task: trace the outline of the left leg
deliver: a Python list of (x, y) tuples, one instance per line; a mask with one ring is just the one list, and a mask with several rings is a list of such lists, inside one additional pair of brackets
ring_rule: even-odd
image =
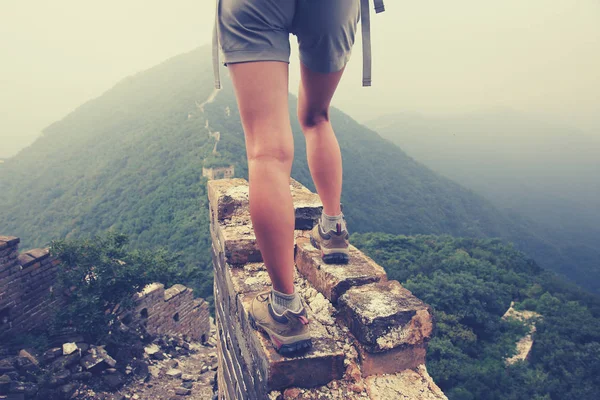
[(275, 290), (288, 294), (294, 293), (293, 279), (294, 273), (294, 229), (295, 221), (293, 201), (290, 190), (290, 179), (294, 150), (288, 105), (288, 63), (276, 61), (260, 61), (228, 64), (228, 68), (233, 82), (245, 136), (249, 173), (249, 197), (251, 219), (259, 248)]
[(306, 309), (294, 287), (294, 236), (295, 214), (290, 188), (290, 177), (294, 151), (288, 104), (289, 29), (295, 12), (296, 0), (220, 0), (219, 29), (224, 57), (232, 79), (245, 136), (249, 173), (249, 196), (251, 220), (263, 260), (272, 282), (272, 288), (255, 296), (248, 311), (250, 323), (254, 328), (266, 332), (279, 353), (283, 354), (310, 347), (311, 341)]

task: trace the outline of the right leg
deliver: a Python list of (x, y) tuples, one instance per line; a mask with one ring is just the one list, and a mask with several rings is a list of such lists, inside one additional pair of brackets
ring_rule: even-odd
[(333, 73), (321, 73), (311, 71), (308, 67), (301, 63), (301, 80), (298, 101), (298, 118), (306, 140), (306, 146), (308, 165), (314, 182), (323, 205), (323, 212), (328, 215), (335, 216), (341, 213), (340, 207), (342, 186), (342, 159), (339, 145), (329, 119), (329, 108), (331, 100), (345, 68)]
[(349, 259), (349, 251), (348, 234), (341, 208), (342, 172), (342, 161), (340, 148), (329, 119), (329, 104), (345, 68), (333, 73), (321, 73), (312, 71), (305, 65), (301, 63), (301, 82), (298, 103), (298, 113), (299, 121), (305, 136), (306, 142), (308, 165), (323, 206), (323, 210), (319, 223), (314, 226), (310, 236), (311, 243), (320, 250), (323, 261), (327, 263), (347, 263)]
[(327, 263), (345, 263), (349, 261), (349, 236), (341, 209), (342, 173), (342, 159), (339, 145), (329, 119), (329, 109), (331, 101), (350, 56), (360, 12), (359, 0), (299, 1), (294, 21), (294, 31), (298, 38), (301, 64), (301, 79), (298, 102), (298, 118), (306, 139), (308, 165), (318, 193), (323, 204), (323, 212), (319, 222), (312, 230), (310, 236), (311, 244), (320, 249), (323, 261)]
[(330, 103), (350, 57), (360, 12), (359, 0), (329, 0), (327, 1), (306, 1), (298, 2), (293, 26), (294, 32), (298, 38), (301, 64), (301, 80), (298, 101), (298, 118), (306, 139), (308, 165), (318, 193), (322, 201), (324, 214), (337, 217), (341, 212), (340, 205), (342, 185), (342, 160), (339, 145), (329, 119), (329, 111)]

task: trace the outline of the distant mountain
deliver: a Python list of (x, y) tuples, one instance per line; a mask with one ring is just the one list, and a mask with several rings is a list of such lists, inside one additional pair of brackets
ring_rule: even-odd
[[(236, 176), (248, 177), (243, 134), (231, 82), (225, 82), (225, 89), (214, 93), (209, 48), (204, 47), (173, 58), (155, 67), (125, 79), (101, 96), (84, 104), (61, 120), (46, 128), (39, 139), (0, 166), (0, 233), (22, 237), (23, 248), (42, 246), (53, 238), (89, 235), (107, 229), (114, 229), (129, 235), (132, 245), (140, 247), (163, 245), (174, 251), (181, 251), (191, 270), (203, 273), (193, 285), (199, 288), (199, 296), (211, 297), (213, 283), (205, 277), (211, 274), (210, 246), (206, 180), (201, 174), (204, 161), (211, 165), (233, 165)], [(476, 237), (500, 237), (516, 243), (518, 247), (532, 254), (546, 253), (559, 259), (556, 249), (532, 228), (530, 222), (499, 210), (482, 197), (427, 168), (407, 155), (395, 145), (336, 109), (331, 114), (342, 150), (344, 165), (344, 184), (342, 200), (351, 233), (375, 231), (398, 234), (447, 234)], [(291, 175), (314, 191), (306, 160), (304, 138), (295, 120), (293, 124), (296, 157)], [(296, 98), (290, 95), (290, 112), (295, 115)], [(217, 135), (220, 139), (214, 153)]]
[(585, 134), (573, 128), (548, 121), (543, 121), (509, 110), (492, 111), (444, 117), (432, 117), (410, 114), (388, 115), (371, 121), (366, 124), (405, 150), (410, 155), (434, 170), (482, 194), (500, 208), (514, 211), (536, 222), (537, 234), (551, 242), (561, 255), (531, 253), (536, 259), (589, 288), (600, 288), (600, 137)]

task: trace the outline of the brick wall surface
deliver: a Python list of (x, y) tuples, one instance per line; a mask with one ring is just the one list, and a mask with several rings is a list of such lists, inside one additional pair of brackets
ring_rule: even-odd
[(136, 304), (134, 311), (136, 318), (146, 319), (146, 328), (150, 334), (165, 335), (171, 335), (180, 334), (196, 340), (207, 340), (210, 332), (209, 311), (208, 305), (202, 298), (194, 299), (192, 290), (180, 284), (175, 285), (165, 291), (164, 284), (156, 283), (147, 286), (142, 292), (137, 294)]
[(447, 398), (428, 375), (425, 365), (426, 349), (434, 328), (431, 308), (396, 281), (388, 280), (384, 269), (353, 246), (350, 247), (351, 261), (346, 265), (326, 265), (321, 260), (319, 251), (313, 248), (308, 239), (308, 233), (320, 215), (322, 207), (318, 196), (292, 179), (290, 185), (296, 213), (295, 252), (295, 286), (307, 303), (313, 347), (302, 355), (282, 357), (275, 350), (265, 335), (252, 329), (248, 320), (248, 309), (253, 296), (271, 285), (254, 235), (248, 207), (248, 182), (242, 178), (210, 181), (207, 186), (210, 208), (213, 262), (215, 272), (214, 291), (219, 363), (218, 379), (220, 399), (287, 399), (354, 398), (387, 399), (392, 398), (421, 400)]
[(24, 332), (45, 324), (49, 319), (51, 310), (56, 303), (58, 299), (51, 295), (55, 281), (57, 260), (50, 258), (48, 249), (33, 249), (22, 253), (18, 251), (19, 238), (10, 236), (0, 236), (0, 313), (1, 317), (0, 324), (0, 335)]
[[(20, 239), (12, 236), (0, 236), (0, 336), (22, 333), (44, 326), (50, 319), (52, 310), (64, 299), (60, 296), (52, 296), (56, 280), (58, 260), (50, 257), (48, 248), (34, 249), (19, 253), (18, 246)], [(147, 320), (147, 328), (150, 333), (167, 335), (182, 334), (194, 339), (202, 340), (209, 337), (210, 328), (208, 304), (202, 299), (194, 299), (192, 290), (179, 284), (165, 290), (164, 285), (156, 283), (147, 287), (135, 296), (136, 304), (133, 317)]]

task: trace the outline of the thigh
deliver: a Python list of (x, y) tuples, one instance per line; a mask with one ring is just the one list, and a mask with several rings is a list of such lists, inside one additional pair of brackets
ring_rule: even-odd
[(300, 58), (303, 63), (314, 72), (329, 73), (341, 70), (349, 60), (356, 33), (358, 23), (360, 16), (360, 0), (298, 0), (292, 30), (298, 37)]
[(234, 87), (245, 135), (247, 154), (249, 158), (267, 155), (282, 159), (289, 157), (289, 153), (293, 151), (293, 144), (288, 105), (288, 73), (289, 67), (287, 63), (272, 61), (262, 61), (260, 62), (236, 63), (229, 66), (230, 73)]
[(224, 58), (225, 64), (238, 62), (271, 60), (289, 62), (290, 47), (289, 42), (289, 34), (295, 11), (296, 0), (219, 0), (218, 16), (219, 32), (219, 39)]

